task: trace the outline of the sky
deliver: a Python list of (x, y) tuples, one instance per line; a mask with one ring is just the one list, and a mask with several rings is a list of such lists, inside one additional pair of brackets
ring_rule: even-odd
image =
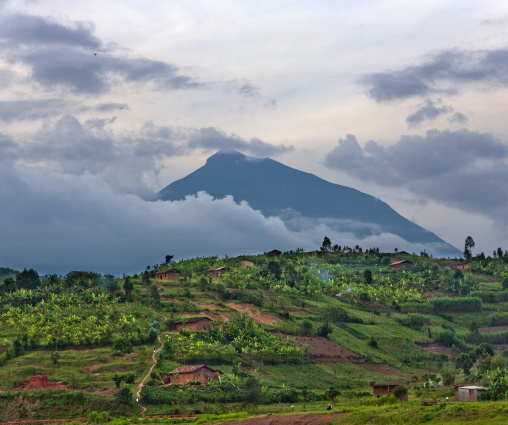
[[(140, 272), (148, 265), (160, 264), (168, 253), (178, 259), (198, 256), (261, 253), (274, 249), (317, 249), (326, 234), (337, 244), (353, 244), (346, 234), (334, 233), (320, 221), (297, 233), (276, 217), (264, 217), (245, 203), (230, 197), (216, 201), (205, 193), (177, 202), (152, 202), (157, 191), (202, 166), (215, 151), (234, 149), (253, 157), (268, 157), (336, 183), (349, 186), (379, 198), (406, 217), (462, 250), (468, 234), (477, 242), (472, 253), (508, 247), (508, 119), (508, 4), (503, 1), (332, 1), (176, 1), (92, 0), (73, 2), (60, 0), (0, 0), (0, 266), (18, 269), (35, 267), (41, 274), (85, 270), (116, 274)], [(356, 241), (362, 246), (402, 247), (404, 242), (389, 234), (375, 240)]]

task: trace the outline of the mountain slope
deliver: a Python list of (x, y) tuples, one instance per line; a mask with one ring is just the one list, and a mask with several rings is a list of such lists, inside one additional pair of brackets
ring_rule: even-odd
[(351, 232), (359, 239), (384, 233), (394, 234), (411, 243), (429, 246), (428, 252), (442, 256), (461, 256), (460, 251), (445, 242), (434, 234), (424, 229), (395, 212), (388, 204), (374, 197), (351, 188), (328, 182), (314, 175), (291, 168), (268, 158), (263, 159), (248, 157), (238, 152), (218, 152), (209, 158), (204, 166), (180, 180), (174, 182), (159, 192), (159, 200), (180, 200), (199, 191), (205, 191), (217, 199), (231, 194), (236, 202), (247, 201), (251, 207), (260, 211), (266, 216), (279, 216), (293, 229), (298, 226), (296, 218), (327, 219), (327, 224), (339, 231)]

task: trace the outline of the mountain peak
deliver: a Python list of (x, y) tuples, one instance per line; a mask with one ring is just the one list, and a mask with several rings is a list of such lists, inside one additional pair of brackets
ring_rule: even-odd
[(218, 161), (222, 161), (226, 160), (226, 161), (246, 159), (246, 155), (238, 151), (234, 150), (220, 150), (213, 155), (208, 158), (206, 162), (207, 164), (212, 163)]

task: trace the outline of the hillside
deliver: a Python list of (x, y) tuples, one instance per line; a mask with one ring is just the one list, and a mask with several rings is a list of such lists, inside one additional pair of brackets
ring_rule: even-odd
[(209, 158), (204, 166), (185, 177), (168, 185), (159, 192), (159, 200), (179, 200), (203, 190), (217, 199), (231, 194), (236, 202), (247, 201), (252, 208), (259, 210), (266, 216), (277, 216), (282, 218), (288, 227), (298, 231), (310, 220), (325, 219), (327, 224), (334, 230), (346, 233), (351, 232), (358, 241), (369, 236), (387, 233), (398, 236), (407, 242), (408, 247), (400, 248), (413, 252), (408, 246), (423, 245), (428, 253), (441, 257), (461, 258), (462, 253), (435, 235), (403, 217), (382, 200), (348, 187), (328, 182), (314, 175), (294, 169), (268, 158), (255, 158), (246, 156), (238, 152), (219, 152)]
[[(399, 383), (410, 387), (410, 403), (453, 396), (452, 382), (481, 382), (489, 377), (489, 370), (507, 367), (508, 330), (507, 258), (479, 257), (469, 263), (468, 270), (459, 271), (457, 261), (372, 250), (368, 252), (292, 252), (236, 258), (198, 258), (148, 267), (143, 273), (121, 279), (89, 273), (73, 273), (62, 280), (55, 275), (39, 281), (31, 274), (31, 287), (0, 293), (0, 422), (9, 420), (88, 417), (91, 411), (107, 411), (112, 415), (223, 414), (237, 412), (287, 412), (287, 403), (296, 405), (299, 413), (319, 411), (330, 402), (353, 413), (355, 406), (372, 404), (372, 383)], [(183, 366), (204, 365), (219, 375), (204, 384), (167, 384), (171, 379), (185, 376)], [(156, 280), (156, 271), (170, 270), (175, 280)], [(48, 376), (47, 384), (27, 381), (34, 376)], [(205, 332), (192, 329), (205, 316)], [(397, 269), (389, 264), (405, 260), (407, 268)], [(338, 423), (358, 416), (341, 416)], [(133, 401), (139, 389), (140, 406)]]

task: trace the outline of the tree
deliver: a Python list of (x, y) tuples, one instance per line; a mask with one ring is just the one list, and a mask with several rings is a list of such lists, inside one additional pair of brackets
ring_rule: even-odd
[(54, 353), (51, 353), (50, 357), (54, 364), (58, 364), (57, 363), (60, 358), (60, 357), (59, 353), (56, 352), (52, 352)]
[(464, 254), (466, 260), (467, 260), (471, 259), (472, 255), (472, 248), (474, 248), (475, 244), (475, 243), (472, 237), (470, 236), (469, 236), (465, 239), (465, 243)]
[(37, 272), (33, 269), (27, 270), (26, 267), (23, 271), (16, 276), (16, 287), (19, 289), (33, 289), (39, 287), (41, 284), (40, 278)]
[(332, 251), (331, 250), (331, 246), (332, 248), (331, 241), (327, 236), (325, 236), (321, 247), (321, 251), (326, 252)]
[(365, 282), (369, 285), (372, 284), (373, 279), (372, 278), (372, 271), (369, 269), (365, 269), (363, 275), (364, 273), (364, 278)]
[(327, 322), (322, 325), (323, 326), (318, 327), (317, 332), (318, 336), (320, 336), (324, 338), (327, 338), (330, 333), (333, 332), (333, 329), (328, 322)]
[(147, 270), (145, 270), (142, 277), (141, 283), (146, 286), (150, 285), (151, 283), (150, 276)]
[(393, 392), (393, 394), (399, 401), (403, 399), (408, 393), (408, 389), (406, 386), (402, 385), (397, 385), (399, 386), (396, 386)]
[(127, 301), (131, 301), (132, 299), (133, 284), (129, 276), (126, 276), (125, 278), (123, 287)]
[(172, 255), (166, 255), (165, 258), (165, 264), (169, 264), (171, 263), (174, 256)]

